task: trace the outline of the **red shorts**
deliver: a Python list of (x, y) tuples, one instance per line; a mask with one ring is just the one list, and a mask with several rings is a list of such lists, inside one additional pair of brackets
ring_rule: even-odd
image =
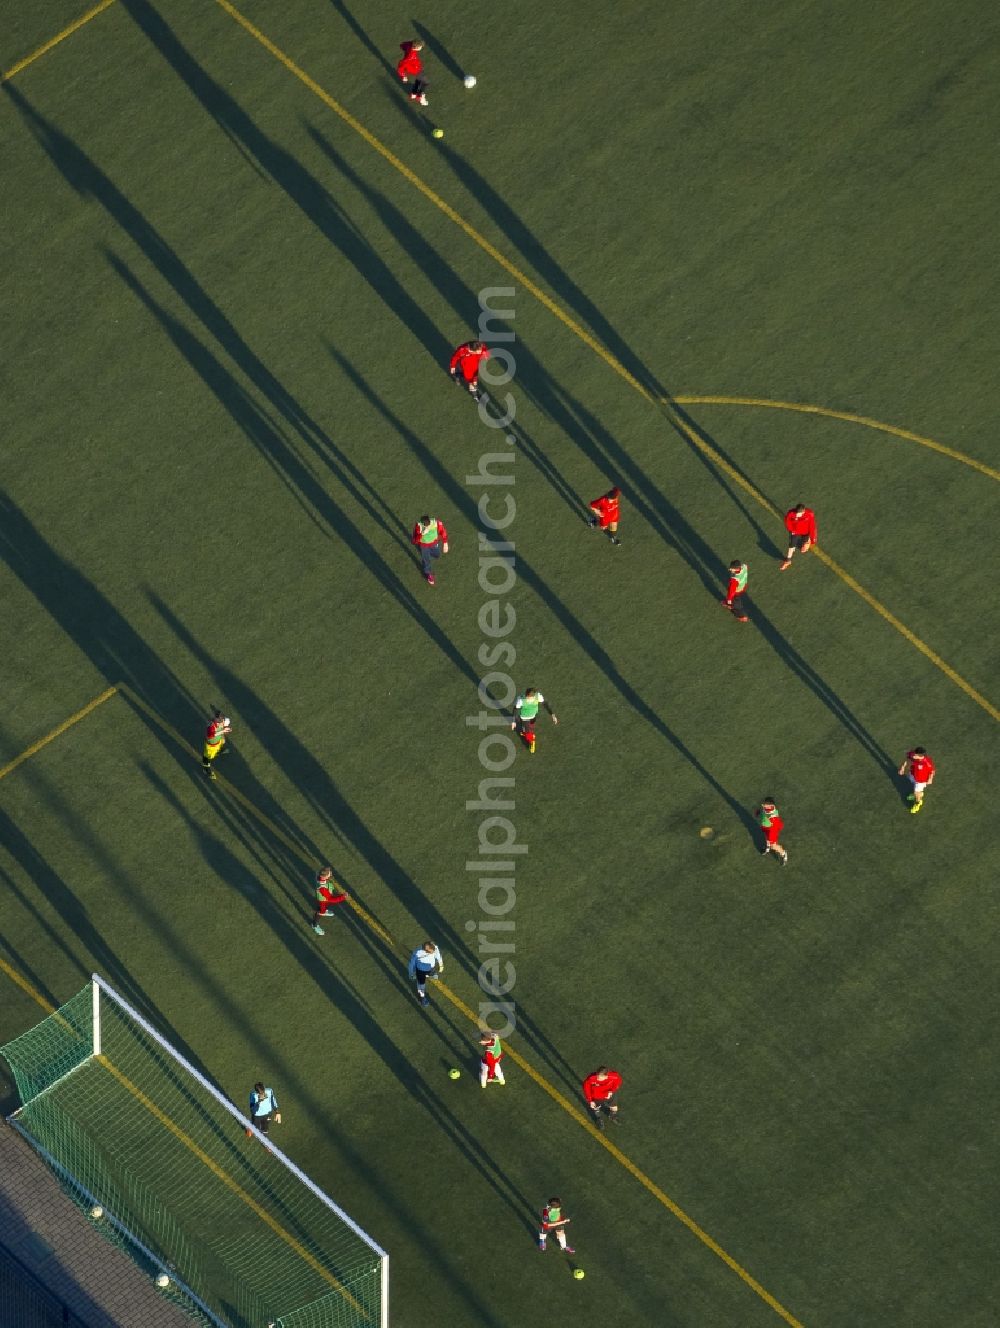
[(490, 1077), (493, 1077), (495, 1068), (499, 1064), (503, 1057), (503, 1051), (499, 1056), (495, 1056), (488, 1052), (482, 1057), (482, 1063), (487, 1067)]
[(783, 827), (783, 823), (779, 822), (775, 822), (763, 831), (767, 843), (772, 845), (778, 843), (780, 833)]
[(346, 901), (347, 897), (344, 893), (336, 895), (327, 890), (321, 896), (317, 896), (317, 906), (316, 911), (319, 916), (325, 916), (337, 905), (341, 904)]

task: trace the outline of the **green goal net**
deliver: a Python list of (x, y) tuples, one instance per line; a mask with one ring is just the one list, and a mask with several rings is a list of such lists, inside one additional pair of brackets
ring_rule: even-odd
[(162, 1290), (198, 1320), (227, 1328), (388, 1328), (388, 1255), (267, 1138), (256, 1132), (247, 1138), (245, 1116), (102, 979), (95, 977), (89, 986), (31, 1030), (0, 1049), (12, 1070), (23, 1105), (8, 1119), (55, 1170), (66, 1189), (107, 1235), (152, 1276), (169, 1279)]

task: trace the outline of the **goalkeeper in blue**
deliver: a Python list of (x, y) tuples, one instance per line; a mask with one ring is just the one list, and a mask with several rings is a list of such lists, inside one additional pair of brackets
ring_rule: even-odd
[[(250, 1118), (254, 1126), (264, 1135), (268, 1135), (270, 1122), (273, 1118), (276, 1124), (281, 1124), (281, 1116), (276, 1096), (272, 1088), (266, 1086), (262, 1081), (257, 1081), (249, 1097)], [(252, 1130), (248, 1128), (245, 1133), (252, 1138)]]
[(416, 996), (421, 1006), (426, 1007), (429, 1003), (426, 986), (428, 979), (437, 979), (443, 972), (443, 958), (439, 947), (433, 941), (427, 940), (411, 953), (408, 965), (408, 977), (416, 982)]

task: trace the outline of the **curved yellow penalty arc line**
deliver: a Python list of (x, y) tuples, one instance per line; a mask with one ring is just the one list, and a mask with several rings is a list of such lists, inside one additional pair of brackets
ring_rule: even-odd
[(664, 399), (662, 404), (693, 405), (727, 405), (752, 407), (819, 416), (856, 424), (915, 443), (955, 460), (1000, 483), (1000, 472), (980, 461), (935, 440), (906, 429), (858, 414), (813, 404), (744, 396), (685, 394)]
[[(780, 518), (772, 504), (693, 429), (672, 406), (728, 400), (733, 405), (734, 399), (699, 397), (658, 398), (609, 350), (551, 296), (504, 255), (315, 80), (237, 9), (231, 0), (216, 0), (217, 4), (244, 30), (444, 215), (645, 400), (666, 410), (673, 425), (687, 437), (691, 443), (773, 515)], [(884, 619), (898, 630), (967, 695), (996, 719), (1000, 714), (952, 669), (865, 591), (862, 596)], [(901, 435), (927, 444), (976, 466), (974, 462), (919, 436), (900, 431)], [(861, 593), (857, 583), (845, 576), (844, 582)], [(841, 571), (828, 559), (826, 564), (839, 575)], [(761, 400), (762, 405), (774, 405)]]

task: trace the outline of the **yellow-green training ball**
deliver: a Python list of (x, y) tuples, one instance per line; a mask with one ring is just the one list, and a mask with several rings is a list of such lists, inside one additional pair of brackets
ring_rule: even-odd
[(577, 1280), (582, 1280), (585, 1276), (585, 1271), (581, 1268), (576, 1268), (573, 1273), (574, 1278)]
[(460, 1078), (461, 1073), (458, 1068), (453, 1068), (448, 1071), (450, 1080), (456, 1080)]
[(444, 137), (444, 130), (439, 127), (432, 130), (432, 136), (436, 139), (440, 139)]

